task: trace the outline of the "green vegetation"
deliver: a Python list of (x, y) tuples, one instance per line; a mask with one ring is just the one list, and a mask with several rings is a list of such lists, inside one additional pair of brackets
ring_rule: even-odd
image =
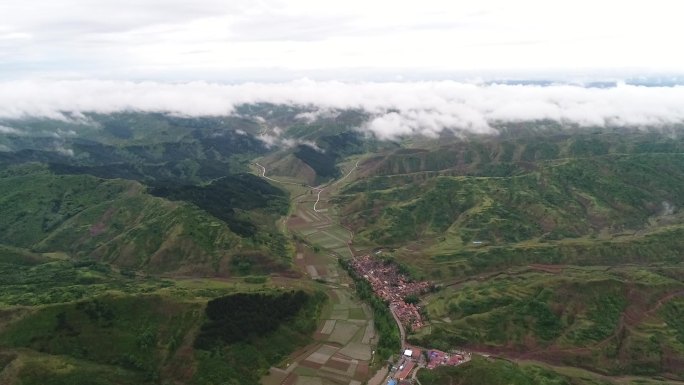
[(484, 281), (468, 281), (457, 289), (447, 288), (430, 296), (428, 309), (433, 325), (432, 333), (421, 337), (413, 337), (414, 342), (447, 350), (455, 346), (464, 346), (497, 352), (528, 352), (526, 357), (589, 367), (607, 374), (654, 375), (658, 373), (679, 373), (682, 364), (678, 357), (684, 356), (684, 345), (681, 340), (680, 303), (677, 296), (684, 288), (681, 280), (670, 278), (663, 268), (643, 268), (629, 267), (606, 269), (568, 267), (561, 271), (545, 272), (543, 266), (541, 271), (526, 269), (501, 274)]
[(184, 337), (201, 316), (199, 304), (186, 304), (174, 303), (158, 296), (119, 297), (105, 296), (96, 299), (42, 308), (35, 313), (27, 316), (19, 323), (12, 324), (0, 334), (0, 345), (11, 347), (26, 347), (36, 351), (53, 355), (64, 355), (108, 365), (120, 366), (126, 369), (144, 373), (146, 380), (154, 380), (159, 378), (160, 364), (172, 357)]
[(339, 171), (336, 166), (335, 163), (336, 158), (313, 148), (307, 145), (300, 145), (294, 153), (294, 155), (312, 168), (319, 177), (326, 179), (331, 179), (339, 175)]
[(550, 128), (542, 132), (527, 128), (512, 128), (497, 138), (472, 137), (467, 141), (456, 140), (448, 144), (425, 142), (409, 143), (414, 147), (397, 149), (376, 156), (361, 164), (365, 176), (348, 185), (336, 199), (345, 225), (355, 231), (355, 243), (365, 248), (381, 247), (394, 249), (397, 260), (409, 264), (417, 274), (435, 279), (462, 278), (531, 264), (616, 265), (627, 263), (678, 263), (684, 250), (681, 242), (684, 220), (680, 208), (684, 206), (684, 145), (683, 139), (642, 132), (581, 131), (570, 134)]
[[(60, 252), (78, 259), (90, 257), (130, 269), (142, 269), (152, 272), (190, 272), (209, 275), (236, 271), (235, 264), (226, 263), (239, 256), (249, 256), (250, 271), (276, 271), (286, 269), (289, 264), (289, 251), (282, 235), (274, 230), (259, 232), (248, 238), (238, 236), (223, 222), (192, 205), (174, 203), (147, 195), (143, 187), (136, 182), (117, 180), (106, 180), (84, 175), (65, 176), (53, 174), (40, 165), (32, 164), (8, 168), (0, 174), (0, 214), (4, 219), (0, 225), (0, 243), (36, 252)], [(268, 217), (263, 217), (263, 228), (268, 229)], [(263, 205), (272, 205), (271, 200), (262, 198)]]
[(679, 343), (684, 345), (684, 290), (676, 294), (680, 297), (676, 298), (664, 305), (661, 314), (663, 318), (669, 327), (674, 337)]
[[(193, 384), (233, 382), (239, 384), (257, 384), (260, 375), (295, 349), (309, 342), (318, 320), (325, 294), (317, 292), (310, 294), (272, 291), (267, 284), (266, 277), (250, 277), (230, 283), (211, 282), (204, 280), (181, 280), (161, 279), (118, 269), (98, 261), (76, 261), (17, 252), (6, 259), (0, 259), (2, 271), (0, 283), (0, 382), (40, 384), (71, 384), (75, 383), (114, 384), (151, 384), (172, 381)], [(236, 333), (241, 339), (222, 343), (218, 340), (205, 350), (193, 348), (195, 339), (205, 338), (212, 332), (211, 325), (229, 325), (240, 330)], [(251, 306), (234, 308), (236, 299), (249, 299), (241, 303)], [(253, 334), (241, 333), (248, 325), (255, 328)], [(227, 310), (215, 304), (226, 304), (227, 298), (233, 300)], [(234, 297), (211, 299), (233, 293)], [(239, 291), (259, 291), (245, 295)], [(217, 312), (229, 317), (215, 317)], [(286, 313), (277, 314), (278, 307)], [(12, 366), (4, 373), (1, 368)]]
[(541, 385), (610, 385), (611, 383), (596, 379), (582, 378), (571, 378), (540, 366), (528, 365), (518, 365), (514, 363), (502, 360), (481, 358), (476, 356), (469, 362), (457, 367), (442, 367), (435, 370), (421, 370), (418, 375), (418, 379), (424, 384), (445, 385), (526, 385), (530, 384)]
[(222, 383), (229, 381), (236, 384), (258, 384), (261, 376), (265, 375), (268, 368), (284, 359), (289, 353), (311, 341), (311, 333), (315, 330), (326, 295), (319, 291), (312, 295), (300, 291), (291, 293), (273, 294), (238, 294), (209, 301), (206, 310), (207, 317), (195, 342), (198, 367), (192, 382), (199, 385)]
[[(17, 376), (27, 383), (65, 384), (69, 383), (126, 384), (156, 383), (172, 380), (195, 384), (225, 383), (256, 384), (269, 367), (283, 359), (288, 353), (310, 341), (325, 297), (323, 293), (308, 294), (300, 293), (238, 294), (210, 301), (204, 316), (201, 302), (180, 302), (159, 294), (130, 296), (106, 295), (87, 300), (38, 308), (22, 317), (20, 322), (12, 322), (0, 331), (0, 351), (8, 364), (17, 359), (15, 355), (3, 353), (6, 349), (23, 348), (18, 359), (23, 363)], [(228, 336), (225, 330), (234, 330), (231, 339), (207, 340), (218, 333), (216, 329), (222, 329), (221, 336)], [(202, 345), (203, 341), (211, 344), (193, 351), (191, 339), (202, 324), (195, 345)], [(238, 303), (246, 304), (242, 313), (231, 308), (227, 313), (223, 306)], [(235, 327), (243, 328), (247, 325), (254, 325), (254, 333), (241, 334)], [(286, 314), (271, 311), (275, 305), (282, 306)], [(257, 319), (247, 320), (239, 315), (252, 316)], [(229, 317), (217, 317), (216, 311)]]
[[(64, 356), (55, 356), (43, 354), (21, 352), (12, 364), (19, 367), (17, 377), (21, 379), (21, 384), (32, 385), (62, 385), (85, 384), (101, 385), (120, 384), (150, 384), (151, 382), (146, 379), (145, 374), (133, 370), (129, 370), (116, 366), (97, 364)], [(0, 379), (13, 383), (11, 378), (3, 378), (0, 373)]]
[[(15, 164), (30, 161), (49, 163), (53, 171), (60, 174), (88, 174), (104, 178), (119, 178), (136, 180), (149, 184), (162, 184), (180, 181), (185, 183), (206, 181), (246, 170), (244, 163), (246, 159), (267, 152), (264, 144), (253, 136), (240, 134), (237, 130), (252, 132), (258, 129), (256, 123), (237, 118), (182, 118), (152, 113), (120, 113), (108, 115), (89, 114), (86, 123), (31, 119), (18, 120), (6, 123), (23, 130), (28, 135), (3, 137), (3, 144), (14, 152), (0, 152), (0, 164)], [(79, 133), (75, 135), (62, 135), (63, 139), (55, 140), (54, 133), (70, 132)], [(73, 155), (63, 149), (72, 150)]]
[(127, 276), (126, 271), (116, 271), (109, 265), (94, 261), (85, 261), (77, 262), (65, 260), (47, 261), (38, 264), (27, 265), (8, 262), (0, 254), (0, 305), (13, 305), (32, 306), (76, 301), (99, 296), (112, 291), (130, 294), (141, 294), (148, 293), (173, 285), (170, 281), (158, 279), (151, 277), (143, 279)]
[(276, 330), (281, 322), (286, 321), (298, 314), (308, 298), (305, 292), (299, 291), (280, 295), (256, 294), (238, 294), (214, 299), (208, 302), (205, 310), (208, 320), (202, 327), (195, 341), (195, 346), (200, 349), (209, 350), (217, 346), (250, 340)]
[(432, 259), (438, 263), (454, 261), (467, 261), (467, 263), (449, 268), (450, 274), (456, 276), (467, 276), (486, 271), (493, 271), (531, 263), (554, 264), (601, 265), (611, 265), (625, 263), (647, 264), (652, 263), (679, 263), (684, 247), (679, 241), (684, 234), (684, 226), (673, 226), (639, 236), (621, 236), (608, 240), (598, 240), (585, 239), (543, 243), (523, 243), (512, 246), (497, 246), (478, 249), (467, 249), (449, 254), (435, 255)]
[[(603, 231), (620, 232), (630, 229), (640, 229), (649, 226), (649, 218), (659, 215), (668, 204), (677, 207), (684, 204), (684, 154), (642, 154), (638, 155), (610, 155), (597, 159), (577, 159), (539, 163), (536, 171), (516, 176), (496, 178), (486, 178), (459, 176), (440, 176), (419, 180), (412, 176), (376, 177), (355, 183), (345, 191), (349, 196), (342, 202), (355, 207), (347, 220), (357, 226), (364, 226), (359, 233), (369, 240), (381, 244), (449, 233), (460, 237), (464, 245), (473, 241), (485, 241), (489, 244), (503, 244), (535, 239), (541, 242), (599, 234)], [(366, 215), (371, 209), (378, 210), (376, 202), (381, 202), (381, 214), (376, 217)]]
[(287, 215), (289, 200), (285, 192), (273, 186), (263, 179), (251, 174), (238, 174), (220, 178), (207, 185), (199, 186), (190, 185), (157, 187), (150, 192), (154, 195), (170, 199), (191, 202), (227, 224), (232, 231), (244, 237), (254, 237), (257, 232), (257, 225), (248, 219), (241, 219), (239, 214), (250, 210), (263, 209), (266, 213), (278, 216)]
[[(0, 199), (0, 215), (10, 219), (0, 225), (3, 236), (0, 243), (40, 252), (63, 252), (72, 257), (93, 256), (132, 269), (144, 269), (150, 272), (176, 272), (210, 275), (263, 273), (286, 270), (290, 264), (291, 245), (276, 227), (275, 221), (288, 210), (288, 199), (286, 193), (255, 176), (245, 173), (249, 160), (266, 152), (266, 145), (253, 135), (260, 129), (256, 121), (240, 118), (184, 118), (155, 113), (124, 112), (115, 114), (89, 114), (84, 118), (65, 121), (22, 119), (5, 123), (20, 128), (24, 134), (3, 137), (1, 141), (6, 151), (0, 152), (0, 189), (5, 199)], [(146, 195), (145, 184), (154, 195), (190, 203), (178, 205)], [(232, 260), (238, 255), (249, 260), (249, 268)], [(68, 134), (55, 141), (54, 132)], [(18, 204), (25, 196), (29, 200)]]

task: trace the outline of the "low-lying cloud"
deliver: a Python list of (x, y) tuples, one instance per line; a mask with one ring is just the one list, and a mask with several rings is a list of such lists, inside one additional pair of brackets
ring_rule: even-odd
[(20, 135), (23, 133), (19, 130), (14, 128), (1, 125), (0, 126), (0, 134), (7, 134)]
[(370, 119), (360, 128), (370, 131), (380, 138), (389, 139), (405, 135), (421, 135), (434, 136), (445, 130), (478, 133), (494, 133), (497, 123), (548, 120), (579, 126), (619, 126), (642, 127), (671, 125), (684, 122), (684, 86), (664, 87), (651, 87), (620, 85), (610, 88), (588, 88), (570, 85), (534, 86), (530, 85), (472, 84), (449, 81), (378, 83), (321, 82), (302, 80), (284, 83), (250, 83), (231, 85), (197, 82), (178, 84), (142, 82), (82, 80), (78, 81), (21, 81), (0, 83), (0, 118), (38, 117), (64, 119), (66, 114), (80, 114), (89, 112), (106, 113), (125, 111), (165, 112), (190, 116), (223, 116), (233, 114), (237, 105), (253, 103), (267, 103), (304, 106), (310, 111), (319, 109), (325, 113), (301, 115), (304, 120), (326, 115), (335, 110), (354, 109), (366, 112)]

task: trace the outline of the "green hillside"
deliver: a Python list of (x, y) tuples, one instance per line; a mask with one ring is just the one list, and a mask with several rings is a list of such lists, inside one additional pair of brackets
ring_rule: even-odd
[(571, 238), (600, 233), (603, 229), (613, 233), (631, 229), (641, 229), (650, 225), (649, 218), (667, 215), (667, 206), (681, 207), (684, 201), (684, 154), (645, 154), (641, 155), (612, 155), (593, 158), (573, 159), (540, 163), (536, 171), (517, 176), (503, 177), (438, 176), (423, 180), (412, 176), (376, 177), (360, 181), (344, 192), (351, 195), (346, 202), (355, 209), (350, 214), (359, 213), (359, 217), (380, 206), (380, 216), (367, 218), (369, 223), (358, 223), (353, 215), (349, 220), (371, 241), (390, 243), (403, 239), (443, 234), (448, 231), (458, 235), (466, 243), (475, 240), (485, 241), (489, 244), (502, 244), (536, 238), (543, 240)]
[(432, 334), (417, 338), (424, 344), (445, 349), (453, 345), (498, 353), (505, 352), (518, 357), (589, 368), (611, 375), (623, 374), (648, 375), (668, 374), (680, 379), (684, 363), (684, 338), (681, 320), (684, 297), (683, 268), (666, 266), (649, 268), (626, 267), (600, 268), (559, 267), (546, 265), (533, 266), (499, 274), (485, 281), (474, 280), (448, 287), (430, 297), (428, 310), (432, 323)]
[(473, 360), (459, 367), (452, 368), (448, 367), (439, 368), (433, 371), (423, 370), (419, 372), (418, 378), (422, 383), (438, 385), (526, 385), (530, 384), (543, 385), (609, 385), (609, 382), (597, 381), (585, 381), (570, 378), (538, 366), (521, 366), (501, 360), (492, 360), (476, 357)]
[(586, 129), (563, 127), (548, 128), (541, 124), (527, 123), (517, 127), (511, 124), (499, 128), (500, 134), (494, 137), (473, 135), (462, 138), (441, 138), (437, 140), (430, 140), (414, 138), (406, 139), (400, 148), (373, 156), (368, 163), (372, 175), (389, 175), (425, 172), (437, 172), (448, 175), (496, 176), (507, 176), (520, 174), (535, 169), (537, 162), (556, 159), (582, 158), (612, 154), (677, 153), (684, 152), (684, 142), (675, 135), (668, 135), (655, 131), (635, 131), (624, 128), (608, 128)]
[[(381, 175), (387, 162), (370, 159), (365, 164), (365, 177), (348, 186), (337, 199), (345, 223), (356, 230), (359, 244), (400, 247), (404, 246), (436, 261), (462, 261), (462, 275), (524, 263), (619, 263), (621, 259), (633, 262), (672, 260), (681, 250), (681, 243), (676, 241), (684, 220), (679, 209), (684, 203), (684, 153), (679, 150), (680, 142), (666, 140), (668, 152), (643, 153), (647, 147), (641, 135), (621, 140), (627, 153), (614, 153), (605, 138), (594, 143), (580, 136), (567, 139), (540, 137), (535, 147), (553, 146), (565, 148), (551, 157), (576, 154), (572, 157), (539, 160), (527, 163), (473, 162), (466, 169), (449, 168), (438, 171), (416, 171), (393, 175)], [(504, 150), (510, 142), (491, 142), (485, 140), (481, 143), (468, 143), (470, 148), (483, 148), (486, 144)], [(533, 143), (527, 143), (509, 150), (520, 157)], [(412, 152), (423, 159), (441, 150)], [(490, 176), (494, 169), (509, 169), (504, 175)], [(430, 167), (417, 161), (414, 171)], [(450, 161), (445, 164), (429, 163), (436, 167), (454, 166)], [(396, 151), (385, 159), (396, 157)], [(466, 155), (455, 152), (454, 157)]]
[(217, 383), (256, 384), (267, 368), (281, 360), (286, 354), (310, 341), (323, 296), (298, 292), (299, 306), (291, 308), (288, 316), (281, 316), (270, 311), (266, 305), (268, 299), (291, 295), (287, 293), (267, 292), (266, 294), (236, 294), (222, 298), (230, 299), (236, 296), (252, 301), (256, 309), (252, 315), (267, 312), (260, 318), (269, 320), (271, 329), (257, 337), (222, 344), (206, 350), (201, 347), (193, 348), (193, 342), (201, 326), (210, 320), (211, 300), (206, 310), (204, 301), (185, 301), (162, 294), (140, 294), (133, 296), (107, 295), (88, 300), (36, 308), (16, 321), (0, 326), (0, 358), (12, 369), (0, 372), (0, 379), (27, 384), (150, 384), (167, 383), (210, 384)]
[[(2, 245), (0, 254), (0, 384), (86, 384), (118, 385), (159, 384), (210, 384), (214, 383), (257, 384), (260, 376), (272, 365), (279, 363), (287, 354), (309, 342), (326, 296), (301, 282), (297, 291), (283, 290), (282, 283), (276, 285), (265, 277), (226, 280), (186, 279), (164, 279), (142, 275), (101, 262), (67, 260), (55, 254), (45, 256)], [(260, 320), (250, 324), (256, 333), (241, 333), (245, 319)], [(203, 338), (209, 338), (214, 344), (210, 347), (197, 343)], [(234, 338), (213, 340), (216, 335), (230, 335)], [(228, 304), (230, 309), (216, 305)], [(273, 311), (281, 304), (280, 312)]]
[(22, 133), (3, 136), (0, 142), (6, 150), (0, 153), (0, 165), (18, 164), (30, 161), (47, 163), (56, 174), (87, 174), (104, 178), (118, 178), (135, 180), (152, 185), (175, 183), (200, 183), (247, 170), (246, 160), (267, 151), (265, 144), (249, 133), (259, 129), (257, 123), (246, 119), (232, 118), (181, 118), (163, 114), (147, 113), (119, 113), (108, 115), (89, 114), (85, 120), (59, 121), (40, 119), (29, 119), (7, 122)]
[(167, 272), (208, 275), (233, 273), (237, 271), (236, 265), (246, 257), (253, 266), (244, 273), (287, 269), (290, 256), (280, 250), (278, 254), (273, 251), (268, 239), (246, 238), (235, 234), (226, 224), (191, 204), (172, 202), (146, 194), (144, 186), (136, 182), (120, 180), (106, 180), (84, 175), (55, 175), (38, 164), (7, 169), (0, 176), (0, 215), (4, 219), (0, 224), (0, 243), (42, 253), (63, 253), (75, 259), (92, 258), (113, 263), (124, 268), (145, 270), (149, 272)]
[(656, 379), (646, 379), (642, 377), (622, 377), (615, 379), (586, 371), (567, 367), (553, 367), (537, 365), (526, 362), (519, 363), (501, 359), (474, 357), (472, 361), (458, 367), (442, 367), (433, 371), (421, 370), (418, 375), (418, 379), (424, 384), (447, 385), (526, 385), (530, 384), (541, 385), (612, 385), (616, 384), (643, 385), (661, 385), (672, 384), (666, 380)]

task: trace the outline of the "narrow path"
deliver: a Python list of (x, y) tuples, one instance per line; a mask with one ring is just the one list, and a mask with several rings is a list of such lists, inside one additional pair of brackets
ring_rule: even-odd
[(277, 180), (266, 176), (266, 168), (257, 162), (253, 163), (260, 168), (261, 168), (262, 172), (261, 177), (265, 178), (266, 179), (277, 183), (295, 185), (308, 187), (312, 189), (316, 189), (317, 188), (304, 183), (300, 183), (284, 181)]
[(406, 345), (405, 334), (405, 330), (399, 318), (396, 314), (393, 305), (390, 305), (389, 308), (391, 313), (397, 324), (400, 332), (401, 346), (402, 351)]
[(322, 188), (318, 189), (319, 188), (312, 188), (318, 190), (317, 199), (313, 206), (314, 213), (315, 212), (322, 212), (322, 211), (317, 209), (316, 207), (320, 200), (320, 196), (323, 190)]
[(261, 177), (274, 182), (278, 183), (295, 185), (308, 187), (313, 190), (318, 190), (317, 199), (313, 206), (314, 212), (324, 212), (324, 210), (317, 209), (317, 206), (320, 201), (321, 194), (326, 188), (339, 183), (345, 179), (350, 176), (353, 171), (358, 168), (359, 161), (357, 161), (354, 167), (344, 176), (338, 180), (328, 184), (328, 185), (316, 187), (303, 183), (290, 182), (284, 181), (280, 181), (266, 176), (266, 168), (262, 165), (257, 162), (253, 163), (259, 167), (262, 171)]
[(356, 161), (355, 166), (351, 169), (350, 170), (345, 176), (331, 184), (334, 185), (338, 183), (339, 183), (345, 179), (349, 176), (350, 176), (353, 171), (358, 168), (359, 161)]
[(359, 161), (357, 161), (355, 165), (345, 176), (334, 182), (319, 189), (320, 188), (313, 188), (319, 190), (317, 195), (317, 199), (315, 203), (314, 204), (313, 208), (315, 212), (321, 212), (321, 210), (318, 210), (316, 207), (320, 200), (320, 196), (324, 189), (328, 187), (336, 184), (342, 181), (348, 177), (349, 176), (350, 176), (353, 171), (358, 168), (358, 165)]

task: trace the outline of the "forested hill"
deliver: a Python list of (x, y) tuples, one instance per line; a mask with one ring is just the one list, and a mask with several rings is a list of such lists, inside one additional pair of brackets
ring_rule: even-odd
[[(0, 242), (38, 252), (64, 252), (73, 257), (96, 257), (122, 266), (149, 271), (209, 275), (252, 274), (288, 270), (290, 266), (290, 254), (288, 242), (274, 224), (289, 206), (287, 192), (249, 173), (249, 160), (270, 150), (256, 135), (261, 128), (255, 120), (235, 117), (183, 118), (165, 114), (124, 112), (109, 115), (87, 114), (85, 118), (61, 121), (28, 118), (4, 123), (16, 127), (13, 132), (0, 138), (0, 170), (4, 170), (2, 208), (4, 236)], [(19, 199), (25, 200), (24, 205), (17, 205)]]
[(4, 220), (0, 222), (0, 243), (42, 253), (65, 253), (73, 258), (95, 258), (131, 269), (141, 269), (153, 272), (171, 272), (206, 275), (233, 274), (231, 261), (242, 254), (262, 256), (254, 260), (254, 270), (270, 271), (288, 269), (289, 255), (274, 252), (268, 244), (237, 234), (224, 222), (193, 205), (173, 202), (147, 194), (145, 187), (136, 182), (121, 180), (106, 180), (84, 175), (55, 175), (39, 164), (11, 167), (0, 173), (0, 214)]
[(684, 143), (681, 139), (649, 133), (613, 133), (540, 134), (535, 137), (474, 138), (445, 146), (414, 148), (377, 155), (362, 164), (363, 176), (347, 187), (338, 199), (346, 223), (357, 231), (357, 241), (375, 245), (409, 246), (441, 261), (449, 259), (465, 261), (469, 266), (479, 260), (477, 269), (495, 269), (502, 266), (499, 254), (505, 255), (510, 266), (514, 255), (526, 255), (520, 262), (561, 263), (565, 262), (604, 263), (613, 260), (606, 254), (610, 248), (632, 261), (658, 261), (666, 256), (654, 248), (640, 247), (658, 237), (661, 246), (674, 252), (682, 248), (675, 235), (684, 223), (681, 209), (684, 205)]

